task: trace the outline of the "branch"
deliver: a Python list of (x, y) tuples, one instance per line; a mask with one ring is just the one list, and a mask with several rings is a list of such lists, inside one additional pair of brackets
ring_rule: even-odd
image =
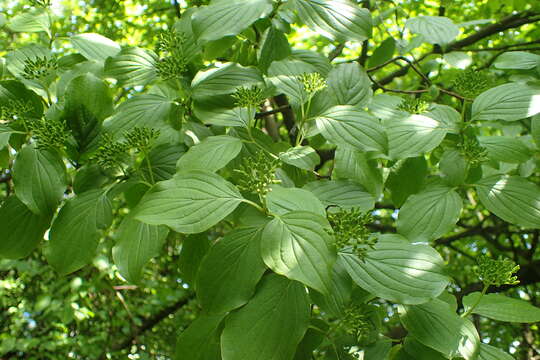
[[(536, 44), (540, 44), (540, 40), (536, 41), (524, 42), (520, 43), (512, 44), (504, 46), (488, 48), (477, 48), (463, 49), (463, 51), (477, 52), (488, 51), (498, 51), (502, 50), (517, 51), (516, 49), (512, 49), (512, 48)], [(526, 49), (536, 49), (534, 48), (528, 48), (524, 47), (523, 50)]]
[(278, 108), (267, 111), (256, 113), (255, 118), (257, 119), (261, 118), (278, 113), (282, 113), (286, 110), (291, 109), (291, 106), (289, 105), (285, 105), (278, 107)]
[(180, 18), (181, 17), (181, 13), (180, 6), (178, 2), (178, 0), (173, 0), (173, 5), (174, 5), (177, 18)]
[[(461, 40), (450, 43), (446, 49), (446, 52), (458, 50), (475, 43), (483, 39), (509, 29), (520, 27), (525, 24), (533, 23), (540, 20), (540, 13), (530, 12), (522, 12), (503, 18), (500, 22), (486, 26), (469, 36)], [(404, 76), (408, 71), (411, 66), (408, 63), (408, 65), (390, 74), (378, 82), (382, 85), (385, 85), (391, 82), (398, 77)], [(440, 50), (436, 49), (424, 54), (417, 60), (420, 61), (432, 54), (440, 53)]]

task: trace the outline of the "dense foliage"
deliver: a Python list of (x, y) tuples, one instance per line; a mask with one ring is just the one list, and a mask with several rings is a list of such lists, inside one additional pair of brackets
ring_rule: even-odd
[(394, 1), (316, 0), (106, 1), (29, 0), (0, 3), (0, 359), (122, 359), (259, 360), (360, 359), (371, 360), (448, 359), (485, 360), (540, 359), (540, 249), (540, 27), (540, 3), (521, 0)]

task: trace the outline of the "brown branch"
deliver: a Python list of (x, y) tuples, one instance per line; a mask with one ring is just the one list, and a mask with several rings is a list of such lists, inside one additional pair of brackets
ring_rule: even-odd
[(296, 144), (295, 119), (295, 115), (288, 101), (286, 95), (281, 94), (274, 97), (273, 99), (279, 108), (283, 108), (281, 112), (283, 117), (284, 124), (288, 131), (290, 141), (292, 144)]
[(328, 59), (330, 62), (332, 61), (339, 56), (340, 56), (342, 52), (345, 47), (345, 43), (342, 43), (338, 45), (329, 53), (328, 58)]
[[(540, 43), (540, 40), (536, 41), (524, 42), (520, 43), (512, 44), (504, 46), (489, 48), (476, 48), (462, 49), (462, 51), (480, 52), (485, 51), (499, 51), (503, 50), (516, 51), (516, 50), (511, 48), (513, 48), (523, 46), (531, 45)], [(522, 49), (528, 49), (526, 47)]]
[(291, 109), (291, 106), (287, 104), (279, 107), (278, 108), (267, 111), (256, 113), (255, 118), (257, 119), (261, 118), (278, 113), (281, 113), (286, 110)]
[(181, 12), (180, 5), (178, 1), (179, 0), (173, 0), (173, 4), (175, 9), (175, 11), (177, 18), (181, 18)]

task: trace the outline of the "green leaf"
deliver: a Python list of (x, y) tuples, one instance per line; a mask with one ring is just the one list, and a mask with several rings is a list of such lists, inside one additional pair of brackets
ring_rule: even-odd
[(52, 224), (49, 235), (49, 246), (46, 256), (49, 263), (62, 275), (76, 271), (90, 262), (94, 257), (101, 234), (100, 230), (108, 228), (112, 221), (112, 205), (106, 193), (100, 189), (94, 189), (74, 197), (65, 202)]
[(441, 185), (435, 185), (428, 188), (419, 193), (412, 195), (408, 198), (400, 209), (397, 221), (397, 228), (398, 232), (413, 241), (424, 242), (439, 238), (443, 235), (452, 230), (459, 218), (462, 207), (462, 202), (461, 198), (457, 192), (449, 187)]
[(151, 82), (158, 77), (155, 66), (158, 61), (158, 56), (152, 51), (136, 47), (130, 47), (128, 48), (123, 48), (120, 53), (113, 57), (107, 58), (104, 70), (106, 75), (114, 78), (119, 81), (119, 85), (128, 86), (144, 86)]
[(389, 156), (394, 159), (399, 159), (421, 155), (432, 150), (440, 144), (446, 135), (447, 130), (446, 126), (438, 121), (423, 115), (412, 114), (412, 115), (397, 117), (386, 120), (383, 123), (387, 131), (389, 146)]
[(518, 138), (506, 136), (482, 136), (478, 138), (481, 146), (485, 147), (488, 153), (488, 157), (496, 161), (512, 163), (520, 163), (528, 161), (532, 155), (530, 149), (521, 141)]
[(537, 147), (540, 147), (540, 115), (536, 115), (532, 117), (531, 122), (531, 130), (532, 136), (534, 140), (536, 143)]
[(499, 69), (533, 69), (540, 64), (540, 56), (536, 54), (531, 53), (522, 51), (509, 51), (511, 52), (506, 52), (497, 57), (493, 65)]
[(154, 226), (142, 223), (127, 216), (121, 223), (117, 231), (117, 242), (112, 251), (113, 259), (121, 275), (130, 282), (137, 283), (141, 280), (142, 271), (147, 262), (152, 258), (158, 256), (160, 251), (164, 244), (169, 230), (163, 226)]
[(514, 358), (500, 349), (486, 344), (481, 343), (483, 344), (480, 344), (480, 350), (478, 358), (478, 360), (514, 360)]
[(8, 144), (12, 133), (16, 131), (5, 125), (0, 124), (0, 150), (4, 149)]
[(183, 239), (181, 251), (179, 259), (179, 268), (182, 274), (182, 280), (188, 283), (194, 287), (198, 271), (203, 258), (211, 247), (211, 241), (206, 233), (196, 234), (187, 236)]
[(263, 79), (260, 72), (254, 68), (244, 67), (234, 63), (228, 63), (223, 66), (197, 73), (192, 82), (193, 99), (198, 100), (213, 96), (234, 93), (238, 87), (248, 87), (259, 83), (263, 83)]
[(333, 316), (342, 317), (345, 315), (345, 311), (351, 300), (352, 292), (352, 280), (347, 272), (342, 259), (338, 258), (332, 270), (332, 280), (330, 283), (330, 290), (328, 294), (324, 295), (314, 290), (310, 290), (310, 296), (314, 301), (323, 311), (328, 312)]
[(451, 186), (456, 186), (460, 185), (464, 183), (468, 175), (469, 165), (466, 158), (457, 150), (453, 149), (447, 149), (443, 154), (439, 163), (439, 167), (444, 176), (445, 182)]
[(13, 181), (17, 197), (34, 213), (44, 215), (48, 215), (54, 212), (63, 196), (68, 184), (65, 166), (62, 159), (57, 153), (47, 150), (41, 150), (32, 145), (25, 145), (17, 154), (13, 168)]
[(27, 117), (37, 119), (43, 115), (43, 103), (41, 98), (34, 92), (26, 88), (23, 83), (13, 80), (7, 80), (3, 81), (0, 81), (0, 107), (8, 104), (12, 102), (22, 101), (25, 104), (31, 105), (28, 112), (24, 114)]
[(308, 327), (310, 315), (310, 309), (309, 300), (305, 289), (300, 283), (272, 274), (264, 277), (255, 295), (247, 305), (233, 313), (225, 321), (225, 326), (221, 338), (222, 360), (270, 359), (277, 360), (291, 360), (294, 356), (296, 348), (302, 339)]
[(401, 160), (394, 165), (386, 181), (386, 186), (391, 192), (392, 201), (396, 207), (401, 207), (410, 195), (418, 193), (423, 188), (428, 171), (427, 162), (423, 156), (419, 157), (409, 158)]
[(262, 257), (266, 265), (276, 273), (301, 282), (324, 294), (328, 294), (331, 280), (332, 268), (336, 258), (333, 240), (326, 230), (329, 226), (325, 218), (314, 213), (303, 211), (293, 211), (281, 216), (276, 217), (266, 225), (263, 232), (261, 246)]
[(482, 204), (491, 212), (502, 219), (508, 222), (526, 227), (540, 228), (540, 190), (538, 186), (518, 176), (498, 175), (494, 175), (483, 179), (476, 185), (477, 193)]
[(343, 41), (357, 40), (361, 42), (371, 37), (372, 27), (372, 22), (371, 15), (367, 9), (361, 7), (349, 0), (294, 0), (293, 3), (298, 13), (300, 20), (313, 30), (326, 37), (332, 40)]
[(84, 57), (90, 60), (104, 61), (109, 57), (114, 57), (121, 51), (121, 47), (115, 42), (99, 34), (93, 33), (84, 33), (70, 37), (74, 48), (80, 52)]
[(361, 108), (367, 105), (371, 100), (373, 92), (371, 88), (371, 82), (364, 70), (357, 64), (349, 63), (345, 63), (337, 66), (331, 70), (328, 76), (327, 81), (329, 91), (336, 98), (336, 104), (343, 105), (353, 105)]
[(177, 163), (177, 168), (179, 172), (184, 172), (192, 170), (204, 170), (214, 172), (226, 166), (232, 160), (238, 156), (243, 146), (242, 140), (238, 138), (226, 135), (212, 136), (208, 137), (198, 144), (190, 148), (187, 153), (180, 157)]
[[(36, 44), (29, 44), (8, 53), (6, 57), (7, 61), (7, 69), (16, 77), (17, 77), (27, 84), (31, 84), (35, 88), (39, 89), (43, 88), (43, 84), (34, 80), (29, 80), (25, 78), (25, 66), (27, 66), (27, 61), (34, 61), (45, 58), (51, 60), (53, 57), (51, 50), (44, 46)], [(45, 80), (52, 80), (54, 77), (47, 76)]]
[(462, 318), (452, 311), (449, 305), (441, 300), (435, 299), (427, 303), (421, 305), (407, 306), (399, 306), (400, 319), (409, 334), (425, 345), (440, 352), (450, 359), (460, 355), (467, 360), (477, 359), (480, 348), (480, 340), (477, 332), (474, 326), (469, 320)]
[(273, 214), (278, 215), (282, 215), (295, 210), (302, 210), (311, 212), (322, 216), (326, 216), (326, 211), (324, 206), (314, 194), (307, 190), (295, 188), (287, 188), (277, 185), (273, 185), (266, 197), (266, 204), (269, 211)]
[[(100, 131), (103, 120), (111, 114), (113, 109), (112, 98), (110, 95), (108, 86), (100, 79), (89, 73), (72, 79), (66, 89), (64, 111), (63, 116), (76, 139), (79, 145), (79, 151), (82, 153), (89, 149), (90, 145), (94, 142)], [(92, 96), (87, 95), (92, 93)]]
[(305, 170), (311, 171), (319, 164), (321, 160), (318, 154), (312, 147), (308, 146), (297, 146), (295, 147), (289, 148), (286, 152), (280, 153), (279, 157), (283, 162)]
[(40, 9), (35, 9), (27, 12), (21, 13), (15, 16), (9, 21), (8, 26), (11, 31), (18, 32), (46, 32), (49, 37), (51, 37), (51, 25), (50, 18), (49, 14), (45, 11)]
[(139, 205), (135, 210), (135, 219), (151, 225), (166, 225), (178, 232), (185, 233), (197, 233), (202, 232), (215, 225), (229, 214), (244, 200), (234, 185), (215, 174), (207, 171), (193, 170), (175, 176), (170, 180), (159, 182), (144, 196)]
[(211, 315), (209, 314), (202, 314), (185, 330), (180, 335), (177, 340), (174, 359), (179, 360), (183, 360), (187, 358), (191, 360), (221, 360), (220, 351), (220, 326), (226, 314)]
[(178, 117), (176, 111), (178, 107), (175, 102), (163, 96), (155, 94), (140, 94), (132, 97), (123, 102), (114, 110), (114, 114), (106, 120), (103, 124), (104, 129), (110, 134), (118, 138), (120, 138), (127, 132), (135, 127), (145, 127), (157, 129), (161, 131), (159, 142), (174, 139), (173, 134), (179, 132), (171, 127), (170, 122)]
[(144, 167), (141, 169), (146, 179), (150, 179), (153, 177), (155, 181), (163, 181), (172, 178), (176, 172), (176, 164), (179, 158), (186, 150), (185, 146), (181, 145), (173, 145), (163, 144), (152, 149), (148, 156), (148, 159), (151, 165), (152, 177), (150, 176), (148, 168)]
[(0, 207), (0, 225), (3, 229), (2, 238), (0, 242), (0, 257), (11, 259), (16, 259), (25, 257), (30, 254), (35, 247), (42, 241), (44, 234), (50, 223), (51, 216), (47, 215), (37, 215), (30, 211), (16, 196), (13, 195), (6, 198)]
[(196, 282), (197, 297), (203, 309), (209, 313), (226, 313), (247, 303), (253, 295), (257, 284), (266, 270), (266, 267), (260, 255), (261, 228), (238, 228), (228, 233), (224, 238), (217, 241), (210, 249), (201, 263)]
[(310, 191), (323, 203), (325, 207), (332, 206), (336, 206), (347, 209), (352, 208), (357, 208), (363, 212), (373, 209), (375, 204), (375, 198), (360, 185), (350, 180), (320, 180), (308, 183), (303, 188)]
[(393, 37), (389, 37), (381, 42), (379, 46), (374, 50), (368, 61), (368, 67), (372, 68), (380, 65), (391, 59), (392, 59), (394, 53), (396, 49), (396, 43)]
[(284, 33), (273, 26), (270, 26), (265, 32), (261, 40), (261, 45), (258, 51), (257, 56), (260, 68), (265, 72), (273, 61), (283, 60), (291, 54), (291, 49), (287, 39)]
[(230, 0), (226, 1), (215, 1), (208, 6), (198, 9), (192, 16), (193, 29), (195, 34), (199, 41), (207, 41), (216, 40), (228, 36), (233, 36), (238, 34), (244, 30), (257, 20), (270, 14), (273, 8), (271, 0)]
[[(529, 323), (540, 322), (540, 308), (533, 306), (529, 302), (522, 300), (508, 297), (501, 294), (487, 294), (482, 296), (477, 306), (473, 309), (472, 313), (487, 317), (494, 320), (518, 323)], [(463, 304), (466, 310), (475, 304), (481, 295), (479, 292), (475, 292), (463, 297)]]
[(235, 107), (236, 108), (211, 107), (210, 108), (206, 102), (194, 102), (194, 113), (204, 124), (208, 124), (220, 126), (247, 127), (250, 122), (255, 116), (255, 109), (251, 109)]
[(338, 146), (335, 155), (335, 161), (333, 174), (336, 178), (353, 180), (361, 185), (371, 193), (377, 199), (383, 191), (383, 182), (382, 173), (378, 166), (377, 161), (369, 159), (364, 152), (362, 152), (348, 146)]
[(407, 336), (404, 341), (402, 351), (407, 354), (406, 360), (445, 360), (445, 357), (441, 353), (430, 348), (417, 341), (413, 337)]
[(327, 140), (337, 145), (346, 144), (364, 151), (374, 151), (385, 152), (387, 145), (387, 140), (383, 128), (377, 119), (366, 112), (349, 105), (340, 105), (331, 108), (316, 118), (316, 123), (318, 128)]
[(419, 16), (407, 20), (405, 26), (413, 33), (422, 35), (428, 43), (444, 45), (454, 40), (459, 33), (459, 27), (452, 22), (452, 20), (446, 17), (434, 16)]
[(540, 112), (540, 88), (520, 83), (508, 83), (490, 89), (480, 94), (474, 101), (472, 105), (472, 120), (498, 120), (513, 121), (523, 119), (534, 115)]
[(367, 291), (384, 299), (403, 304), (419, 304), (424, 303), (440, 295), (450, 281), (444, 272), (444, 261), (435, 249), (426, 245), (412, 245), (405, 239), (395, 235), (381, 236), (373, 251), (369, 249), (365, 257), (361, 259), (349, 252), (340, 252), (339, 256), (343, 261), (345, 267), (355, 283)]
[(461, 130), (460, 128), (462, 124), (462, 117), (460, 113), (450, 106), (438, 104), (431, 104), (428, 112), (424, 113), (424, 115), (437, 121), (445, 127), (448, 132), (454, 134), (459, 134)]
[(302, 49), (293, 49), (290, 58), (292, 60), (299, 60), (313, 67), (314, 71), (320, 73), (323, 77), (327, 77), (332, 67), (328, 58), (323, 54), (319, 52), (310, 50)]

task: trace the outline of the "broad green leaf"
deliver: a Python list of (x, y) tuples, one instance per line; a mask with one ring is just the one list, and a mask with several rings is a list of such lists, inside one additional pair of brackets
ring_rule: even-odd
[(363, 41), (371, 37), (372, 27), (372, 22), (371, 15), (368, 10), (359, 6), (355, 3), (349, 0), (294, 0), (293, 3), (298, 13), (300, 20), (312, 29), (316, 31), (320, 34), (332, 40), (343, 41), (350, 40)]
[(385, 94), (378, 94), (373, 97), (371, 102), (368, 106), (368, 110), (379, 119), (384, 120), (390, 119), (401, 116), (405, 113), (404, 112), (396, 108), (403, 102), (403, 98), (398, 96)]
[(214, 1), (208, 6), (198, 9), (193, 15), (192, 20), (194, 32), (199, 41), (207, 41), (216, 40), (228, 36), (233, 36), (238, 34), (244, 30), (254, 22), (259, 19), (268, 16), (273, 9), (271, 0), (229, 0), (227, 1)]
[(328, 312), (333, 316), (340, 317), (344, 316), (347, 307), (351, 301), (352, 291), (352, 280), (347, 272), (342, 260), (343, 259), (338, 258), (332, 270), (332, 280), (330, 284), (330, 292), (326, 295), (322, 294), (314, 290), (310, 290), (310, 295), (314, 301), (323, 311)]
[(185, 330), (180, 335), (177, 340), (174, 360), (183, 360), (187, 359), (194, 360), (221, 360), (220, 351), (220, 330), (225, 314), (219, 314), (215, 315), (207, 314), (202, 314)]
[(439, 185), (435, 185), (409, 197), (400, 209), (397, 221), (397, 228), (398, 232), (413, 241), (429, 241), (438, 238), (452, 230), (459, 218), (462, 207), (462, 200), (458, 193), (450, 187)]
[(143, 268), (150, 259), (158, 255), (165, 242), (169, 230), (163, 226), (155, 226), (142, 223), (127, 216), (121, 223), (117, 231), (117, 242), (112, 251), (113, 259), (121, 275), (130, 282), (134, 283), (138, 283), (141, 278)]
[(4, 125), (0, 124), (0, 151), (8, 145), (11, 134), (15, 132), (16, 131), (6, 125)]
[(360, 184), (370, 193), (377, 199), (383, 191), (383, 181), (381, 169), (379, 169), (377, 161), (369, 159), (365, 153), (348, 146), (338, 146), (338, 147), (335, 153), (335, 160), (333, 176), (339, 179), (350, 179)]
[[(71, 130), (79, 145), (79, 150), (81, 153), (87, 150), (99, 134), (103, 120), (112, 113), (113, 109), (112, 97), (110, 96), (109, 89), (105, 82), (91, 74), (87, 74), (79, 76), (70, 81), (66, 91), (64, 110), (63, 116), (66, 121), (68, 128)], [(87, 95), (92, 93), (92, 96)]]
[(277, 75), (269, 78), (269, 80), (272, 84), (278, 91), (276, 92), (281, 93), (286, 95), (290, 104), (294, 106), (292, 107), (298, 108), (307, 101), (309, 97), (303, 85), (298, 76), (292, 75)]
[(323, 77), (327, 77), (331, 69), (333, 68), (328, 58), (323, 54), (319, 52), (310, 50), (302, 49), (293, 49), (292, 54), (289, 58), (292, 60), (299, 60), (314, 67), (314, 71), (320, 73)]
[(146, 179), (151, 181), (152, 177), (156, 181), (163, 181), (172, 178), (176, 172), (176, 164), (179, 158), (186, 150), (185, 146), (181, 145), (173, 145), (163, 144), (152, 149), (148, 156), (148, 159), (151, 165), (152, 176), (150, 176), (148, 168), (144, 167), (141, 169)]
[[(41, 89), (43, 86), (41, 83), (34, 80), (28, 80), (25, 75), (25, 68), (29, 61), (44, 60), (42, 59), (52, 60), (53, 56), (51, 52), (47, 47), (37, 44), (29, 44), (10, 52), (6, 55), (7, 65), (7, 69), (16, 77), (17, 77), (27, 84), (31, 84), (35, 88)], [(49, 75), (46, 79), (47, 83), (55, 78), (53, 75), (52, 79)]]
[(368, 60), (368, 67), (370, 68), (375, 67), (384, 63), (392, 58), (394, 53), (396, 49), (396, 42), (393, 37), (389, 37), (381, 42), (379, 46), (375, 49), (371, 55)]
[(188, 283), (194, 287), (198, 271), (203, 258), (211, 247), (211, 241), (206, 233), (196, 234), (187, 236), (183, 239), (181, 251), (179, 258), (179, 268), (182, 274), (182, 280)]
[[(522, 300), (508, 297), (501, 294), (485, 294), (480, 300), (477, 306), (473, 309), (472, 313), (476, 314), (500, 321), (520, 323), (529, 323), (540, 322), (540, 308), (533, 306), (529, 302)], [(478, 301), (478, 297), (482, 295), (478, 292), (474, 292), (464, 297), (463, 302), (465, 309), (469, 308)]]
[(16, 196), (13, 195), (6, 198), (0, 207), (0, 225), (3, 229), (2, 236), (0, 243), (0, 257), (11, 259), (16, 259), (25, 257), (30, 254), (35, 247), (43, 240), (44, 233), (49, 226), (51, 218), (49, 215), (37, 215), (30, 211)]
[(320, 180), (308, 183), (303, 188), (312, 192), (326, 207), (331, 206), (335, 206), (343, 208), (357, 208), (361, 211), (366, 211), (374, 208), (375, 202), (375, 198), (360, 185), (350, 180)]
[(540, 148), (540, 114), (533, 116), (531, 120), (531, 130), (532, 136), (535, 142), (536, 142), (536, 146)]
[(473, 61), (472, 57), (466, 52), (456, 51), (452, 51), (452, 52), (445, 54), (443, 57), (446, 63), (447, 63), (451, 66), (461, 69), (465, 69), (469, 66), (470, 66)]
[(404, 341), (402, 350), (400, 351), (405, 353), (403, 358), (399, 356), (397, 360), (445, 360), (446, 358), (439, 352), (430, 348), (415, 340), (413, 337), (407, 336)]
[[(14, 103), (19, 104), (29, 105), (27, 111), (23, 112), (25, 117), (37, 119), (43, 115), (43, 103), (41, 98), (34, 92), (26, 88), (23, 83), (13, 80), (6, 80), (4, 81), (0, 81), (0, 107), (9, 106)], [(2, 119), (6, 121), (11, 119)]]
[(291, 54), (291, 49), (287, 39), (284, 33), (273, 26), (270, 26), (265, 32), (261, 40), (261, 45), (258, 51), (257, 55), (260, 68), (265, 72), (273, 61), (283, 60)]
[(263, 259), (266, 265), (275, 272), (293, 280), (297, 280), (311, 287), (324, 294), (329, 293), (329, 284), (331, 280), (332, 268), (336, 258), (333, 239), (327, 232), (329, 225), (324, 217), (311, 212), (301, 211), (293, 211), (281, 216), (276, 217), (265, 226), (262, 236), (261, 249)]
[(242, 140), (238, 138), (227, 135), (221, 135), (219, 136), (212, 136), (208, 137), (198, 144), (191, 147), (184, 155), (180, 157), (177, 163), (177, 168), (179, 172), (184, 172), (192, 170), (204, 170), (212, 172), (216, 171), (224, 167), (239, 154), (243, 146)]
[(197, 297), (203, 309), (209, 313), (226, 313), (247, 303), (253, 295), (257, 284), (267, 268), (261, 258), (260, 251), (261, 228), (237, 228), (227, 234), (212, 246), (201, 263), (196, 282)]
[(17, 197), (33, 212), (37, 214), (46, 215), (52, 214), (57, 207), (64, 194), (68, 184), (66, 169), (62, 159), (58, 154), (52, 151), (39, 149), (32, 145), (25, 145), (17, 154), (13, 167), (13, 181)]
[(522, 51), (509, 51), (511, 52), (506, 52), (497, 57), (493, 65), (499, 69), (533, 69), (540, 64), (540, 56), (536, 54), (531, 53)]
[(418, 16), (407, 20), (405, 26), (413, 33), (422, 35), (428, 43), (444, 45), (454, 40), (460, 31), (458, 26), (453, 23), (452, 20), (446, 17), (436, 16)]
[(177, 133), (169, 123), (176, 118), (178, 105), (173, 101), (163, 96), (155, 94), (142, 94), (133, 96), (122, 103), (114, 110), (114, 114), (105, 121), (103, 126), (106, 131), (117, 138), (121, 138), (124, 134), (135, 127), (144, 127), (158, 129), (161, 131), (159, 141), (165, 141), (172, 138), (171, 132)]
[(328, 88), (330, 92), (335, 98), (338, 105), (352, 105), (361, 108), (368, 104), (371, 100), (373, 92), (371, 88), (371, 82), (363, 69), (356, 63), (348, 63), (344, 64), (341, 64), (332, 69), (329, 74), (327, 80)]
[(419, 304), (424, 303), (440, 295), (450, 281), (444, 272), (444, 261), (435, 249), (426, 245), (412, 245), (405, 240), (396, 236), (381, 236), (373, 251), (369, 249), (364, 259), (360, 259), (353, 253), (342, 251), (339, 255), (353, 281), (365, 290), (384, 299), (403, 304)]
[(477, 332), (473, 324), (468, 320), (459, 316), (451, 309), (449, 305), (441, 300), (435, 299), (427, 303), (421, 305), (405, 306), (399, 306), (400, 320), (410, 335), (423, 344), (431, 348), (440, 352), (450, 359), (459, 355), (468, 360), (476, 359), (480, 350), (480, 340)]
[(478, 358), (478, 360), (515, 360), (512, 356), (500, 349), (489, 345), (487, 344), (482, 344), (484, 343), (480, 344), (480, 350)]
[(295, 188), (287, 188), (277, 185), (272, 185), (266, 197), (266, 204), (268, 209), (272, 214), (279, 215), (283, 215), (292, 211), (299, 210), (308, 211), (322, 216), (326, 216), (326, 211), (324, 206), (318, 198), (314, 194), (307, 190)]
[(450, 106), (438, 104), (432, 104), (429, 109), (430, 110), (422, 115), (424, 115), (437, 121), (443, 125), (449, 133), (455, 134), (459, 134), (462, 120), (462, 117), (460, 113)]
[(279, 156), (280, 160), (290, 165), (306, 170), (311, 171), (319, 164), (321, 160), (318, 154), (312, 147), (308, 146), (298, 146), (290, 148), (285, 152), (281, 153)]
[(477, 193), (482, 204), (491, 212), (502, 219), (508, 222), (526, 227), (540, 228), (540, 190), (538, 186), (518, 176), (498, 175), (494, 175), (483, 179), (476, 184)]
[(389, 354), (392, 347), (392, 340), (385, 338), (383, 338), (374, 343), (367, 346), (364, 350), (364, 359), (386, 359)]
[(262, 83), (263, 81), (261, 74), (257, 69), (245, 67), (234, 63), (228, 63), (222, 66), (210, 69), (203, 72), (199, 72), (194, 78), (191, 85), (194, 99), (199, 100), (213, 96), (234, 93), (238, 87), (248, 87), (258, 83)]
[(386, 182), (386, 186), (391, 192), (392, 201), (396, 207), (401, 207), (410, 195), (418, 193), (423, 188), (428, 171), (427, 162), (423, 156), (419, 157), (409, 158), (398, 161), (392, 168)]
[(235, 209), (243, 199), (236, 187), (219, 176), (207, 171), (193, 170), (175, 176), (170, 180), (159, 182), (144, 196), (139, 205), (135, 210), (135, 219), (151, 225), (166, 225), (178, 232), (185, 233), (198, 233), (206, 230), (219, 222)]
[(481, 146), (485, 147), (488, 153), (488, 157), (496, 161), (512, 163), (520, 163), (525, 162), (530, 159), (531, 155), (532, 155), (530, 150), (524, 143), (517, 138), (508, 136), (480, 136), (478, 139)]
[(112, 221), (112, 205), (106, 193), (100, 189), (95, 189), (76, 196), (66, 201), (53, 222), (49, 234), (49, 247), (46, 253), (47, 261), (62, 275), (76, 271), (90, 262), (94, 257), (101, 235), (101, 231), (109, 227)]
[(498, 120), (513, 121), (523, 119), (534, 115), (540, 112), (540, 88), (520, 83), (508, 83), (490, 89), (480, 94), (474, 101), (472, 105), (472, 120)]
[(387, 140), (383, 128), (377, 119), (366, 112), (349, 105), (339, 105), (331, 108), (316, 118), (316, 123), (318, 128), (327, 140), (337, 145), (346, 144), (364, 151), (374, 151), (385, 152), (387, 147)]
[(438, 121), (423, 115), (412, 114), (412, 115), (397, 117), (385, 120), (383, 124), (387, 130), (389, 147), (389, 156), (394, 159), (399, 159), (421, 155), (432, 150), (440, 144), (446, 135), (447, 131), (447, 127)]
[(109, 182), (110, 180), (105, 171), (97, 164), (87, 164), (79, 168), (75, 174), (72, 185), (73, 186), (73, 190), (77, 195), (86, 191), (93, 189), (99, 188)]
[(18, 32), (46, 32), (49, 37), (51, 37), (51, 26), (50, 17), (46, 10), (39, 9), (35, 9), (30, 11), (21, 13), (15, 16), (9, 21), (8, 26), (11, 31)]
[(84, 33), (70, 37), (74, 48), (80, 52), (84, 57), (90, 60), (100, 61), (104, 61), (109, 57), (114, 57), (121, 51), (121, 47), (115, 42), (99, 34), (93, 33)]
[(469, 167), (467, 160), (458, 150), (454, 149), (447, 149), (443, 154), (439, 163), (439, 167), (444, 176), (445, 182), (452, 186), (457, 186), (463, 184), (467, 178)]
[(235, 107), (236, 108), (211, 107), (210, 108), (206, 102), (194, 102), (194, 114), (205, 124), (222, 126), (247, 127), (250, 122), (255, 116), (255, 109), (251, 109)]
[(155, 66), (158, 61), (158, 56), (152, 51), (136, 47), (129, 47), (121, 50), (116, 56), (108, 58), (105, 63), (105, 74), (118, 80), (119, 84), (125, 86), (144, 86), (156, 79), (157, 75), (156, 67)]
[(247, 305), (229, 315), (225, 321), (225, 326), (221, 338), (222, 360), (270, 359), (275, 360), (291, 360), (309, 325), (310, 311), (309, 299), (304, 287), (299, 283), (274, 274), (264, 277), (255, 295)]
[(311, 322), (302, 340), (298, 346), (295, 353), (294, 360), (302, 360), (309, 359), (313, 357), (313, 351), (318, 348), (325, 339), (325, 331), (328, 331), (329, 327), (325, 321), (315, 318), (311, 320)]

